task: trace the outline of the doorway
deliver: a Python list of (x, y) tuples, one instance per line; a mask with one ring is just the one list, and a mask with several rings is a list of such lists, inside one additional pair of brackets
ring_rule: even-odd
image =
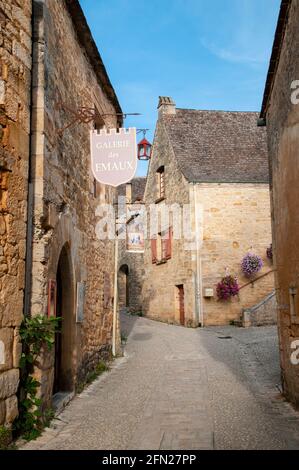
[(74, 338), (75, 330), (74, 307), (74, 285), (70, 250), (66, 244), (61, 252), (58, 264), (56, 277), (57, 287), (56, 315), (61, 318), (60, 325), (60, 331), (55, 336), (55, 358), (54, 373), (53, 394), (60, 392), (69, 392), (73, 390), (74, 386)]
[(184, 286), (182, 285), (178, 285), (177, 288), (178, 302), (179, 312), (179, 316), (180, 324), (183, 326), (185, 326), (185, 317), (184, 298)]

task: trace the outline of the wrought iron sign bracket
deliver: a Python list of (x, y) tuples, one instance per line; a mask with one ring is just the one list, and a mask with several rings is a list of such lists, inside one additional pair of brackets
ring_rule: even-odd
[[(111, 116), (119, 118), (121, 116), (124, 120), (128, 116), (138, 116), (142, 114), (138, 113), (100, 113), (96, 108), (82, 107), (74, 108), (66, 104), (61, 102), (57, 102), (55, 106), (55, 110), (63, 110), (68, 112), (74, 117), (71, 121), (62, 128), (57, 130), (57, 134), (61, 135), (68, 129), (72, 127), (77, 124), (88, 124), (92, 122), (96, 122), (98, 118), (104, 120), (104, 118)], [(143, 129), (139, 131), (147, 131)]]

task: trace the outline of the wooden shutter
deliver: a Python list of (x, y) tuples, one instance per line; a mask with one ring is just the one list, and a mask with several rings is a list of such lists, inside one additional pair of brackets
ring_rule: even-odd
[(167, 238), (166, 241), (166, 258), (167, 260), (171, 259), (172, 255), (172, 228), (169, 228), (168, 240)]
[(160, 197), (163, 198), (165, 197), (165, 179), (164, 166), (163, 169), (160, 173)]
[(157, 261), (157, 241), (156, 239), (152, 239), (151, 242), (152, 261), (152, 262), (154, 265)]

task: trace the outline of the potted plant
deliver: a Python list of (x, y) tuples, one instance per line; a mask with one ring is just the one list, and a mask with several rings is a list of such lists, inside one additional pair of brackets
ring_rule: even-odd
[(239, 287), (237, 278), (231, 275), (227, 274), (226, 274), (218, 284), (216, 289), (217, 295), (219, 301), (227, 301), (231, 299), (233, 297), (238, 295), (240, 289)]
[(257, 255), (253, 253), (250, 252), (246, 254), (246, 255), (243, 259), (241, 264), (241, 268), (244, 275), (249, 278), (256, 274), (261, 270), (263, 266), (263, 262), (261, 258)]
[(273, 255), (272, 242), (271, 244), (267, 249), (266, 251), (267, 257), (270, 261), (273, 261)]

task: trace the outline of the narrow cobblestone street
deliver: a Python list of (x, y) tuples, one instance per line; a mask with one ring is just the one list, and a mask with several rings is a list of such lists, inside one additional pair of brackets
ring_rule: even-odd
[(111, 371), (104, 374), (87, 389), (74, 399), (39, 439), (26, 445), (24, 449), (144, 449), (148, 450), (167, 449), (299, 449), (299, 414), (280, 396), (278, 351), (276, 327), (241, 329), (230, 327), (209, 328), (202, 330), (189, 329), (158, 323), (142, 318), (123, 316), (122, 321), (123, 334), (128, 336), (124, 357), (116, 360)]

